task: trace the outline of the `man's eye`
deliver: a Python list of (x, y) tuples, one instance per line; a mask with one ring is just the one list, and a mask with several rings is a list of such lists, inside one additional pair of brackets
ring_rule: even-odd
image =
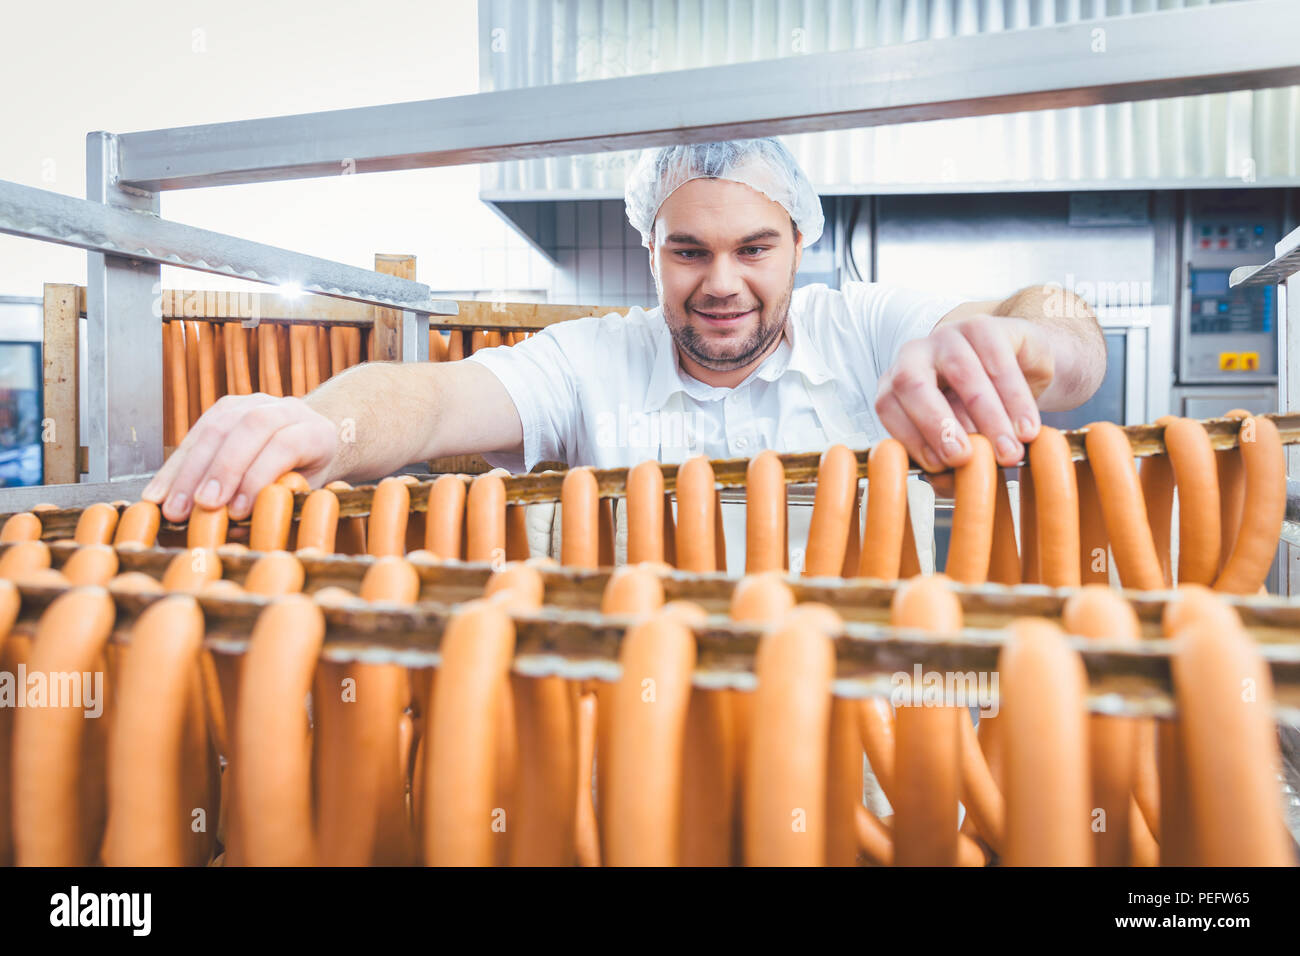
[(699, 250), (680, 250), (675, 253), (679, 257), (692, 260), (698, 256), (704, 254)]
[(767, 247), (755, 246), (742, 247), (742, 254), (751, 255), (757, 255), (767, 251)]

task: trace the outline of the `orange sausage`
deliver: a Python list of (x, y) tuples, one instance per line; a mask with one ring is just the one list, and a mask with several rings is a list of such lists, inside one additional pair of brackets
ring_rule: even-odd
[(146, 547), (154, 547), (161, 520), (160, 512), (158, 506), (152, 502), (138, 501), (126, 508), (118, 523), (113, 543), (118, 546), (131, 545)]
[(448, 347), (447, 338), (442, 335), (442, 333), (435, 329), (430, 329), (429, 334), (429, 353), (430, 361), (435, 362), (444, 362), (448, 360)]
[[(1216, 452), (1217, 475), (1220, 497), (1221, 548), (1217, 573), (1221, 573), (1234, 547), (1243, 512), (1245, 489), (1243, 470), (1242, 448), (1235, 447)], [(1243, 420), (1251, 416), (1250, 411), (1235, 409), (1224, 413), (1223, 418)]]
[[(366, 555), (366, 520), (361, 516), (340, 519), (336, 533), (335, 552), (340, 554), (355, 555)], [(325, 489), (336, 493), (352, 490), (352, 486), (346, 482), (335, 480), (325, 485)]]
[(402, 556), (405, 551), (407, 517), (410, 511), (410, 495), (408, 485), (399, 479), (391, 477), (380, 481), (373, 494), (366, 536), (368, 554), (375, 556)]
[(1065, 436), (1055, 428), (1042, 426), (1036, 439), (1029, 444), (1028, 456), (1033, 475), (1032, 487), (1033, 529), (1035, 535), (1038, 570), (1036, 581), (1054, 587), (1077, 587), (1081, 584), (1079, 556), (1080, 547), (1079, 494), (1076, 471)]
[[(961, 798), (969, 819), (973, 824), (981, 837), (995, 852), (1001, 853), (1005, 837), (1005, 800), (994, 778), (980, 745), (973, 722), (964, 714), (960, 714), (957, 721), (961, 748)], [(987, 729), (986, 721), (992, 720), (991, 716), (981, 716), (981, 729)]]
[(109, 812), (103, 848), (104, 863), (110, 866), (179, 866), (187, 862), (185, 849), (194, 809), (183, 797), (181, 767), (187, 705), (202, 643), (204, 622), (197, 603), (192, 597), (173, 596), (155, 603), (145, 610), (132, 629), (131, 646), (117, 679), (114, 721), (111, 726), (107, 780)]
[(310, 689), (324, 635), (324, 620), (320, 609), (305, 595), (286, 595), (267, 607), (259, 616), (243, 658), (236, 708), (234, 750), (239, 765), (235, 784), (240, 830), (240, 846), (247, 866), (312, 866), (316, 857), (312, 820), (311, 748), (303, 702)]
[(837, 576), (841, 575), (858, 486), (857, 461), (853, 452), (845, 446), (836, 444), (828, 448), (820, 457), (815, 496), (805, 555), (804, 576)]
[(793, 608), (795, 603), (793, 593), (783, 580), (779, 569), (755, 574), (747, 574), (733, 589), (730, 606), (730, 617), (736, 621), (767, 622), (776, 621)]
[(424, 765), (423, 801), (424, 861), (431, 865), (491, 865), (495, 857), (495, 841), (506, 840), (507, 825), (494, 801), (497, 791), (497, 718), (514, 648), (514, 626), (503, 608), (483, 601), (465, 604), (448, 625), (441, 644), (442, 662), (439, 670)]
[(197, 505), (192, 509), (187, 526), (187, 548), (206, 548), (215, 549), (226, 543), (228, 528), (228, 509), (224, 506), (209, 510)]
[(202, 410), (200, 400), (201, 374), (199, 364), (198, 331), (196, 322), (190, 321), (183, 323), (185, 338), (185, 373), (188, 384), (188, 420), (192, 423), (196, 422)]
[[(1092, 769), (1092, 805), (1095, 862), (1100, 866), (1125, 866), (1130, 864), (1131, 826), (1128, 817), (1136, 769), (1138, 724), (1131, 719), (1101, 715), (1088, 717), (1089, 762)], [(1139, 640), (1140, 626), (1132, 606), (1110, 587), (1092, 583), (1066, 600), (1062, 613), (1062, 622), (1067, 632), (1084, 637), (1130, 643)]]
[(1017, 544), (1015, 527), (1011, 509), (1008, 486), (1003, 471), (997, 468), (996, 475), (995, 511), (988, 577), (991, 582), (1007, 585), (1021, 584), (1021, 560)]
[(79, 545), (102, 544), (110, 544), (118, 521), (118, 510), (108, 503), (95, 503), (86, 508), (77, 522), (74, 539)]
[[(527, 513), (527, 506), (523, 504), (508, 504), (506, 510), (506, 561), (527, 561), (531, 556), (531, 549), (528, 538)], [(425, 528), (420, 528), (417, 540), (423, 542), (425, 535)], [(412, 519), (424, 519), (423, 515), (417, 513), (412, 515)], [(412, 534), (408, 530), (408, 540)]]
[(1076, 477), (1079, 499), (1079, 574), (1081, 583), (1109, 583), (1109, 540), (1097, 485), (1091, 463), (1085, 460), (1075, 463)]
[(1243, 419), (1240, 432), (1240, 452), (1244, 470), (1244, 507), (1237, 533), (1228, 558), (1214, 586), (1217, 591), (1240, 594), (1253, 594), (1262, 587), (1275, 558), (1286, 507), (1286, 462), (1278, 430), (1271, 419), (1256, 416)]
[(646, 615), (664, 604), (664, 592), (662, 583), (657, 575), (643, 567), (629, 565), (614, 569), (607, 581), (601, 604), (601, 613), (608, 615)]
[(49, 569), (51, 561), (49, 547), (42, 540), (28, 540), (11, 544), (0, 556), (0, 578), (12, 580), (16, 580), (37, 571)]
[(1021, 583), (1042, 583), (1038, 542), (1036, 498), (1032, 468), (1022, 466), (1018, 469), (1019, 481), (1019, 540), (1021, 552)]
[(173, 421), (173, 445), (179, 445), (188, 430), (190, 422), (189, 413), (188, 382), (183, 325), (180, 320), (174, 320), (164, 325), (165, 334), (170, 330), (163, 346), (168, 350), (170, 358), (170, 368), (171, 410)]
[(259, 391), (278, 397), (284, 396), (276, 330), (274, 326), (262, 324), (257, 327)]
[(29, 512), (15, 513), (7, 520), (0, 532), (0, 543), (27, 541), (34, 541), (39, 540), (42, 534), (42, 526), (40, 520), (36, 515)]
[(746, 468), (746, 559), (745, 570), (747, 574), (782, 570), (788, 565), (786, 494), (784, 467), (777, 453), (766, 449), (753, 458)]
[[(1273, 695), (1269, 670), (1255, 645), (1235, 619), (1226, 628), (1222, 619), (1198, 614), (1177, 629), (1178, 648), (1171, 665), (1186, 749), (1186, 772), (1195, 834), (1196, 866), (1294, 866), (1294, 844), (1286, 828), (1278, 799), (1277, 775), (1281, 765), (1273, 714)], [(1238, 541), (1246, 539), (1251, 514), (1247, 512)], [(1251, 463), (1247, 458), (1248, 502)]]
[(163, 589), (171, 591), (183, 590), (188, 591), (197, 591), (210, 582), (222, 578), (222, 564), (219, 556), (213, 550), (196, 548), (176, 555), (169, 563), (161, 581)]
[(484, 596), (504, 606), (511, 612), (525, 612), (535, 610), (541, 606), (544, 596), (544, 583), (540, 573), (535, 567), (519, 562), (511, 562), (492, 574), (484, 590)]
[(299, 552), (311, 547), (325, 554), (334, 554), (339, 518), (339, 502), (336, 494), (329, 489), (321, 488), (309, 494), (303, 505), (298, 525), (296, 545)]
[(434, 481), (430, 490), (427, 516), (425, 548), (443, 559), (458, 560), (463, 552), (465, 504), (467, 495), (464, 480), (452, 475), (443, 475)]
[[(550, 866), (571, 865), (575, 858), (574, 829), (577, 817), (579, 756), (573, 703), (568, 682), (558, 677), (528, 677), (513, 675), (510, 679), (515, 701), (518, 750), (517, 812), (510, 849), (510, 864), (517, 866)], [(589, 775), (585, 785), (590, 792)]]
[(631, 468), (628, 473), (626, 491), (627, 529), (627, 564), (635, 564), (645, 561), (663, 562), (664, 558), (664, 485), (662, 469), (657, 461), (646, 460)]
[(678, 861), (683, 738), (695, 661), (695, 642), (689, 630), (680, 622), (662, 614), (630, 628), (620, 647), (621, 677), (610, 695), (610, 748), (601, 755), (607, 761), (609, 780), (606, 789), (606, 862), (612, 866), (672, 866)]
[[(598, 500), (598, 559), (600, 567), (612, 567), (615, 563), (615, 549), (614, 544), (615, 532), (613, 500), (606, 498)], [(725, 565), (725, 554), (718, 560)], [(719, 529), (715, 540), (721, 541)]]
[(893, 803), (895, 776), (895, 715), (890, 702), (885, 698), (874, 697), (858, 701), (858, 722), (859, 732), (869, 765), (887, 799)]
[(772, 632), (761, 638), (754, 665), (757, 679), (750, 732), (745, 791), (745, 863), (762, 866), (822, 865), (826, 859), (826, 776), (831, 710), (830, 690), (836, 661), (831, 639), (811, 618), (790, 616)]
[(162, 584), (156, 579), (142, 572), (134, 571), (120, 574), (111, 579), (107, 584), (109, 592), (137, 593), (160, 593), (164, 591)]
[[(1139, 478), (1156, 556), (1166, 588), (1173, 586), (1173, 569), (1171, 563), (1171, 531), (1174, 475), (1167, 453), (1143, 458), (1139, 466)], [(1173, 416), (1164, 416), (1155, 424), (1165, 424)]]
[[(729, 691), (697, 689), (689, 694), (681, 762), (681, 817), (679, 835), (678, 864), (685, 866), (725, 866), (731, 863), (737, 761), (734, 718), (731, 705), (732, 695)], [(672, 613), (666, 605), (664, 614)]]
[(593, 693), (580, 694), (577, 702), (576, 731), (578, 744), (576, 788), (577, 796), (577, 807), (574, 816), (574, 831), (575, 849), (578, 865), (586, 867), (599, 866), (601, 860), (598, 828), (593, 801), (592, 787), (597, 721), (597, 695)]
[(116, 553), (111, 546), (103, 544), (81, 546), (68, 558), (61, 570), (71, 585), (76, 587), (91, 586), (104, 586), (117, 572), (119, 562)]
[(871, 448), (868, 460), (867, 514), (858, 572), (859, 576), (893, 581), (899, 577), (904, 525), (907, 518), (907, 481), (909, 461), (905, 447), (897, 439), (887, 438)]
[(196, 351), (197, 355), (199, 415), (206, 411), (217, 401), (217, 378), (216, 357), (213, 327), (212, 323), (192, 323), (191, 328), (197, 332)]
[(311, 491), (310, 485), (304, 477), (299, 473), (295, 471), (288, 471), (279, 477), (275, 483), (282, 485), (290, 489), (294, 494), (301, 493), (305, 494)]
[(287, 550), (293, 515), (293, 492), (283, 485), (272, 483), (262, 488), (255, 497), (251, 519), (248, 546), (252, 551), (266, 551)]
[(991, 444), (986, 437), (974, 432), (967, 436), (972, 448), (969, 461), (955, 470), (955, 500), (950, 541), (945, 572), (953, 580), (967, 584), (982, 583), (987, 580), (990, 560), (996, 511), (997, 467)]
[(591, 468), (576, 468), (568, 471), (561, 485), (561, 563), (567, 567), (596, 568), (599, 564), (599, 532), (598, 528), (600, 503), (597, 481)]
[(496, 474), (478, 475), (473, 481), (467, 494), (466, 549), (467, 560), (483, 562), (505, 560), (505, 516), (506, 498), (505, 487), (501, 477)]
[[(46, 700), (46, 706), (33, 706), (29, 684), (27, 706), (17, 710), (13, 724), (12, 751), (12, 822), (17, 866), (87, 866), (94, 862), (103, 823), (101, 801), (104, 724), (87, 714), (87, 688), (81, 688), (81, 700)], [(115, 606), (107, 591), (100, 587), (72, 590), (55, 599), (41, 615), (26, 667), (30, 674), (103, 673), (105, 648), (114, 622)]]
[(712, 572), (716, 569), (715, 526), (714, 512), (716, 507), (715, 484), (713, 470), (706, 456), (696, 456), (679, 465), (676, 477), (677, 514), (675, 536), (675, 550), (678, 567), (683, 570), (699, 572)]
[(1092, 470), (1096, 480), (1101, 509), (1122, 586), (1147, 590), (1163, 588), (1164, 581), (1129, 441), (1120, 426), (1107, 422), (1094, 422), (1088, 426), (1085, 442)]
[[(896, 756), (894, 770), (895, 864), (902, 866), (951, 866), (957, 862), (958, 805), (961, 757), (958, 719), (970, 720), (962, 707), (913, 704), (918, 687), (907, 699), (896, 701)], [(891, 626), (942, 634), (958, 634), (962, 627), (962, 613), (959, 601), (943, 576), (934, 575), (914, 578), (896, 590), (891, 607)]]
[(863, 787), (863, 751), (857, 727), (857, 701), (840, 698), (832, 702), (828, 740), (826, 798), (826, 832), (825, 865), (847, 867), (855, 866), (857, 855), (856, 809), (862, 805)]
[(308, 390), (307, 381), (307, 361), (305, 336), (314, 335), (314, 331), (311, 327), (300, 325), (293, 325), (289, 327), (290, 350), (290, 390), (292, 395), (300, 397), (306, 395)]
[(1218, 478), (1214, 454), (1207, 432), (1199, 422), (1182, 418), (1173, 420), (1165, 427), (1164, 438), (1177, 489), (1179, 505), (1179, 556), (1176, 581), (1180, 586), (1191, 583), (1209, 586), (1216, 575), (1221, 547), (1221, 535)]
[(1005, 864), (1012, 866), (1091, 866), (1089, 779), (1085, 701), (1086, 679), (1082, 662), (1055, 624), (1036, 618), (1021, 618), (1011, 624), (998, 663), (1002, 696), (1000, 732), (1005, 750), (1006, 810)]
[(293, 555), (284, 551), (268, 552), (256, 560), (250, 568), (244, 583), (245, 589), (250, 593), (273, 597), (300, 592), (305, 580), (305, 573), (301, 562)]
[(329, 351), (331, 362), (331, 376), (337, 375), (349, 367), (347, 341), (349, 329), (341, 326), (331, 326), (328, 331), (329, 339)]

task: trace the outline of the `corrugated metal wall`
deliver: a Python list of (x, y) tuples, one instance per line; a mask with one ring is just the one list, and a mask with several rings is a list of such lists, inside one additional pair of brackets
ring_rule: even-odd
[[(927, 191), (967, 189), (1064, 188), (1250, 183), (1288, 185), (1300, 180), (1300, 87), (1273, 89), (799, 135), (784, 139), (823, 193)], [(480, 0), (480, 75), (482, 90), (563, 83), (1056, 24), (1238, 0), (629, 0)], [(527, 196), (569, 190), (582, 195), (621, 195), (624, 164), (633, 153), (614, 153), (484, 165), (484, 193)]]

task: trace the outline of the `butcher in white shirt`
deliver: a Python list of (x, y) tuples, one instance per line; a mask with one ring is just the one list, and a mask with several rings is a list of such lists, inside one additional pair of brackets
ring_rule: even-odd
[(1030, 287), (1000, 301), (968, 301), (876, 284), (794, 287), (803, 249), (821, 235), (821, 201), (793, 158), (776, 139), (665, 147), (646, 151), (627, 179), (628, 220), (641, 231), (658, 292), (658, 307), (559, 323), (511, 348), (484, 350), (455, 363), (366, 363), (335, 376), (303, 399), (257, 395), (222, 398), (202, 416), (144, 493), (172, 521), (184, 520), (194, 503), (211, 508), (227, 504), (234, 519), (246, 517), (258, 490), (292, 468), (317, 487), (331, 480), (374, 479), (415, 461), (474, 452), (517, 472), (551, 459), (577, 465), (620, 466), (650, 458), (678, 462), (689, 456), (749, 457), (764, 449), (813, 452), (837, 441), (858, 449), (893, 434), (928, 473), (962, 464), (970, 455), (969, 431), (988, 435), (1003, 466), (1017, 463), (1040, 426), (1039, 411), (1077, 408), (1093, 394), (1105, 373), (1105, 347), (1095, 316), (1079, 299), (1057, 287)]

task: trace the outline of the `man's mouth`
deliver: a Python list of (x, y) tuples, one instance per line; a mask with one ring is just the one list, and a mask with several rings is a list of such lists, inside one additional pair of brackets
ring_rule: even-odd
[(753, 313), (753, 309), (742, 311), (708, 311), (693, 309), (695, 313), (711, 323), (720, 324), (732, 324), (748, 316)]

